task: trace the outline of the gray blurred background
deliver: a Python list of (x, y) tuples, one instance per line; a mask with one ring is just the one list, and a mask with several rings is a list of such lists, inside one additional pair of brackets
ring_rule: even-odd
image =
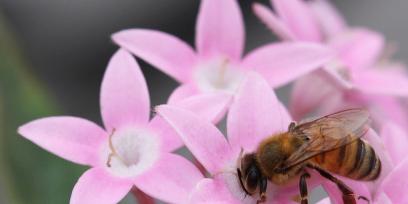
[[(0, 8), (9, 25), (16, 35), (24, 54), (32, 66), (30, 71), (46, 86), (66, 113), (98, 120), (99, 116), (98, 102), (99, 86), (107, 63), (111, 55), (117, 48), (110, 39), (110, 35), (117, 31), (128, 28), (149, 28), (159, 30), (173, 34), (183, 39), (192, 45), (194, 41), (194, 29), (197, 11), (199, 4), (199, 0), (62, 0), (0, 0)], [(392, 42), (398, 42), (399, 47), (398, 58), (403, 59), (408, 59), (408, 1), (404, 0), (337, 0), (335, 4), (351, 25), (363, 25), (382, 32)], [(270, 3), (265, 0), (261, 1), (253, 0), (240, 0), (244, 15), (247, 34), (246, 52), (266, 42), (270, 42), (275, 37), (253, 15), (250, 8), (252, 2)], [(177, 85), (163, 74), (142, 63), (142, 67), (148, 82), (153, 104), (164, 102), (172, 89)]]
[[(10, 47), (3, 47), (4, 60), (14, 59), (22, 61), (16, 63), (24, 76), (16, 75), (16, 80), (23, 80), (25, 85), (20, 88), (24, 91), (29, 86), (39, 86), (46, 101), (52, 104), (52, 108), (41, 106), (40, 111), (35, 104), (27, 104), (30, 100), (24, 96), (15, 97), (13, 102), (10, 94), (18, 92), (19, 81), (3, 79), (9, 78), (6, 74), (14, 74), (11, 66), (0, 66), (3, 81), (0, 95), (3, 99), (3, 130), (3, 146), (1, 158), (0, 173), (5, 172), (0, 178), (0, 203), (67, 203), (74, 183), (84, 169), (45, 152), (29, 142), (17, 137), (15, 131), (18, 125), (35, 118), (54, 114), (75, 115), (99, 122), (99, 87), (108, 60), (117, 48), (110, 40), (110, 35), (117, 31), (128, 28), (151, 28), (174, 34), (193, 45), (194, 39), (194, 28), (199, 1), (183, 0), (0, 0), (0, 18), (2, 26), (0, 32), (7, 32), (8, 38), (0, 38), (0, 46), (7, 44)], [(399, 50), (396, 57), (401, 60), (408, 60), (408, 12), (408, 0), (338, 0), (333, 2), (345, 16), (350, 25), (361, 25), (383, 32), (389, 41), (397, 43)], [(275, 37), (255, 18), (249, 7), (254, 1), (269, 4), (266, 0), (241, 0), (247, 35), (246, 52), (264, 43), (272, 41)], [(147, 80), (153, 105), (165, 102), (169, 94), (177, 84), (165, 75), (139, 60)], [(23, 109), (21, 118), (11, 111), (12, 107), (18, 110)], [(33, 107), (26, 110), (22, 107)], [(286, 100), (284, 92), (281, 96)]]

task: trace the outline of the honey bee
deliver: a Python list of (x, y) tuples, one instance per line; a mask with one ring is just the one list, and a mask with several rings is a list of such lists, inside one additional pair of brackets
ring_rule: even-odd
[[(369, 113), (361, 109), (350, 109), (331, 114), (309, 122), (305, 122), (298, 125), (293, 122), (290, 124), (287, 132), (274, 135), (263, 140), (259, 145), (256, 152), (240, 155), (237, 173), (242, 188), (247, 194), (252, 195), (259, 192), (259, 198), (256, 203), (261, 203), (266, 201), (266, 192), (268, 180), (274, 184), (279, 185), (284, 185), (299, 178), (300, 200), (301, 204), (308, 204), (308, 197), (306, 179), (310, 177), (308, 170), (315, 170), (323, 177), (335, 183), (342, 194), (342, 199), (345, 204), (355, 204), (356, 200), (355, 196), (351, 188), (330, 173), (336, 174), (356, 180), (365, 181), (372, 181), (379, 177), (381, 170), (381, 162), (374, 150), (369, 144), (360, 138), (369, 130)], [(364, 197), (359, 195), (358, 199), (369, 200)]]

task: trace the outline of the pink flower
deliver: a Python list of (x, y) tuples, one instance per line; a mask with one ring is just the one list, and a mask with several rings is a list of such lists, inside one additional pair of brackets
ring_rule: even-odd
[(217, 91), (223, 91), (229, 93), (235, 93), (246, 72), (250, 70), (254, 70), (262, 74), (269, 82), (272, 87), (281, 86), (317, 68), (331, 59), (333, 52), (328, 49), (313, 43), (295, 43), (291, 42), (270, 44), (258, 48), (242, 58), (245, 37), (243, 21), (239, 6), (235, 0), (202, 0), (200, 7), (196, 27), (196, 52), (186, 43), (174, 36), (158, 31), (146, 29), (131, 29), (118, 32), (112, 36), (114, 42), (151, 64), (178, 81), (182, 84), (173, 92), (169, 100), (171, 102), (199, 93), (205, 93)]
[[(188, 194), (198, 181), (203, 180), (203, 175), (188, 161), (182, 157), (169, 152), (180, 146), (181, 142), (176, 136), (172, 129), (158, 117), (153, 118), (149, 123), (150, 110), (149, 94), (145, 80), (139, 67), (130, 54), (123, 50), (119, 50), (110, 61), (101, 86), (101, 113), (105, 129), (101, 128), (88, 120), (69, 116), (49, 117), (36, 120), (22, 126), (18, 130), (21, 135), (43, 148), (63, 158), (78, 164), (92, 166), (79, 179), (72, 192), (70, 203), (75, 204), (102, 204), (117, 203), (135, 186), (150, 195), (168, 202), (175, 203), (185, 202), (188, 198)], [(177, 106), (189, 109), (200, 109), (196, 112), (206, 121), (215, 120), (217, 115), (207, 114), (208, 110), (202, 106), (208, 102), (216, 106), (210, 107), (220, 112), (225, 111), (229, 101), (224, 95), (213, 95), (198, 96), (181, 102)]]
[(378, 109), (381, 109), (378, 114), (386, 115), (387, 112), (392, 112), (390, 118), (402, 123), (408, 119), (396, 110), (401, 110), (401, 105), (390, 97), (399, 96), (408, 97), (408, 78), (406, 73), (400, 71), (402, 66), (387, 61), (380, 63), (380, 58), (384, 51), (384, 37), (379, 33), (363, 28), (349, 28), (342, 16), (325, 0), (316, 0), (307, 2), (300, 0), (271, 0), (276, 13), (262, 5), (255, 3), (253, 9), (256, 15), (283, 40), (319, 42), (324, 45), (337, 51), (337, 59), (325, 65), (322, 70), (301, 79), (295, 83), (290, 108), (295, 118), (298, 119), (320, 106), (323, 100), (331, 101), (325, 105), (330, 107), (329, 112), (345, 108), (337, 106), (330, 103), (351, 104), (359, 106), (373, 107), (372, 112), (376, 113)]
[[(166, 120), (176, 131), (182, 139), (187, 147), (211, 175), (211, 178), (202, 179), (197, 185), (190, 195), (190, 203), (254, 203), (256, 198), (249, 196), (245, 196), (236, 174), (237, 162), (242, 148), (245, 152), (250, 152), (254, 151), (261, 140), (275, 133), (286, 131), (291, 120), (289, 115), (286, 110), (276, 97), (273, 91), (265, 80), (255, 73), (249, 73), (241, 85), (230, 108), (227, 120), (227, 138), (212, 124), (202, 120), (190, 111), (175, 107), (171, 105), (163, 105), (156, 108), (158, 114)], [(268, 191), (268, 201), (278, 200), (280, 204), (289, 202), (292, 196), (299, 193), (297, 185), (283, 188), (277, 188), (276, 186), (269, 184)], [(311, 179), (311, 186), (315, 182)]]

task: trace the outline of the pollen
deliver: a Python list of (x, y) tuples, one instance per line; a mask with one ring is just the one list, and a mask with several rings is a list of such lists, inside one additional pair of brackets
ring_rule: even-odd
[(114, 135), (115, 129), (113, 129), (111, 134), (109, 135), (108, 144), (109, 148), (111, 152), (108, 157), (108, 159), (106, 163), (107, 166), (110, 167), (111, 167), (111, 161), (113, 156), (117, 157), (122, 163), (126, 164), (125, 162), (120, 156), (117, 152), (112, 142), (112, 136)]
[(137, 175), (151, 167), (151, 166), (157, 159), (159, 155), (159, 139), (154, 133), (146, 129), (132, 128), (122, 128), (120, 129), (113, 130), (106, 141), (102, 156), (103, 162), (109, 172), (121, 177), (132, 177)]

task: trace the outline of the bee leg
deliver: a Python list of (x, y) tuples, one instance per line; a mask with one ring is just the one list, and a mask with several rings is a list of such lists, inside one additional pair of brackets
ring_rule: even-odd
[(306, 179), (309, 178), (310, 178), (310, 174), (306, 172), (304, 172), (301, 176), (299, 181), (299, 185), (301, 198), (301, 204), (308, 204), (308, 195), (307, 184)]
[(358, 196), (358, 200), (361, 200), (359, 199), (364, 200), (369, 204), (370, 204), (370, 200), (364, 196)]
[(355, 194), (354, 193), (351, 188), (350, 188), (344, 183), (340, 180), (333, 176), (328, 172), (314, 165), (310, 165), (309, 163), (308, 167), (314, 169), (319, 172), (320, 175), (333, 182), (334, 182), (342, 193), (342, 197), (343, 201), (344, 204), (356, 204)]
[(267, 178), (265, 177), (263, 177), (260, 181), (259, 185), (260, 189), (260, 198), (257, 202), (257, 204), (262, 203), (266, 201), (266, 197), (267, 183)]

